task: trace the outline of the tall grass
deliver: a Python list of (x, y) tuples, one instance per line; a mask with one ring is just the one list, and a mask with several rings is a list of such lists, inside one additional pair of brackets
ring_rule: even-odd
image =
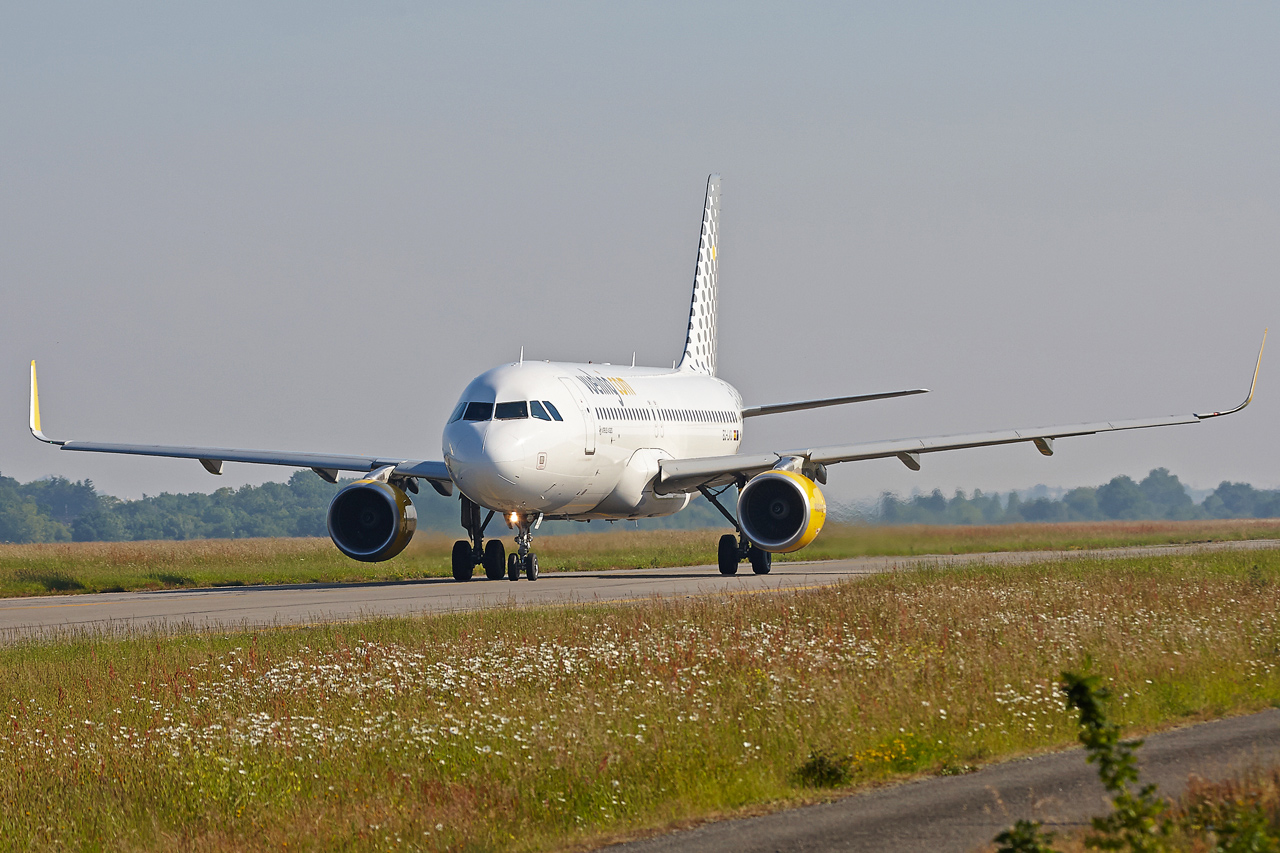
[(900, 573), (815, 590), (431, 617), (241, 633), (69, 637), (0, 647), (0, 847), (8, 849), (548, 849), (583, 844), (718, 814), (814, 797), (796, 772), (815, 751), (851, 756), (848, 781), (858, 785), (916, 772), (957, 772), (991, 758), (1070, 743), (1077, 729), (1055, 693), (1056, 674), (1090, 657), (1117, 697), (1116, 721), (1131, 729), (1261, 708), (1280, 701), (1280, 551), (1104, 561), (1078, 559), (1031, 566)]
[[(450, 551), (455, 538), (441, 534), (419, 534), (402, 555), (386, 563), (370, 564), (349, 560), (324, 539), (258, 539), (16, 545), (0, 545), (0, 597), (163, 588), (257, 584), (396, 580), (450, 576)], [(1280, 520), (1227, 520), (1184, 522), (1148, 521), (941, 527), (919, 526), (897, 527), (831, 525), (812, 546), (778, 560), (814, 560), (883, 555), (953, 554), (1021, 550), (1080, 550), (1127, 545), (1149, 545), (1249, 539), (1280, 538)], [(714, 562), (716, 538), (724, 531), (621, 531), (539, 538), (536, 546), (543, 571), (570, 571), (703, 565)]]

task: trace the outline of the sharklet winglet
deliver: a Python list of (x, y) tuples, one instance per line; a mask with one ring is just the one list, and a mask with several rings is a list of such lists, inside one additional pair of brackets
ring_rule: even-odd
[(1260, 371), (1261, 361), (1269, 328), (1264, 332), (1249, 390), (1245, 400), (1237, 406), (1228, 410), (1208, 413), (1198, 413), (1194, 416), (1202, 420), (1232, 414), (1240, 411), (1250, 404), (1255, 390), (1258, 377)]
[(53, 440), (44, 435), (41, 429), (41, 424), (39, 408), (36, 363), (33, 359), (31, 363), (31, 386), (30, 409), (30, 429), (34, 437), (43, 442), (56, 445), (62, 445), (66, 442)]

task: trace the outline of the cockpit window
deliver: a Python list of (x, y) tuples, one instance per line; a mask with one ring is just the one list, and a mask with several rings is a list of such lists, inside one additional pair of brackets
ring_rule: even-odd
[(530, 413), (534, 418), (546, 421), (552, 420), (551, 416), (549, 415), (541, 402), (535, 400), (530, 402)]
[(527, 419), (529, 417), (528, 404), (526, 401), (514, 401), (512, 402), (503, 402), (497, 403), (494, 414), (495, 420)]
[(462, 417), (467, 405), (466, 401), (464, 401), (459, 403), (448, 420), (448, 423), (452, 423), (457, 421), (462, 418)]
[(563, 421), (563, 419), (555, 406), (549, 401), (541, 401), (549, 413), (555, 421)]
[(469, 402), (466, 407), (462, 420), (478, 422), (487, 421), (493, 418), (494, 404), (481, 402)]

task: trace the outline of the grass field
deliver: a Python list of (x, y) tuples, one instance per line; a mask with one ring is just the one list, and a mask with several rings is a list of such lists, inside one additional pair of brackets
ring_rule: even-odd
[(815, 751), (850, 757), (856, 786), (921, 772), (956, 773), (993, 758), (1072, 743), (1077, 730), (1053, 687), (1060, 671), (1092, 666), (1115, 690), (1114, 719), (1133, 730), (1280, 705), (1280, 552), (1267, 550), (1100, 561), (1078, 558), (1031, 566), (895, 573), (813, 590), (536, 610), (500, 609), (480, 613), (241, 633), (73, 637), (0, 647), (0, 848), (16, 850), (564, 849), (740, 810), (771, 808), (827, 795), (803, 785), (796, 772)]
[[(0, 597), (165, 588), (284, 583), (377, 581), (449, 576), (452, 536), (418, 535), (403, 554), (387, 563), (367, 564), (345, 558), (327, 539), (253, 539), (23, 545), (0, 545)], [(1079, 550), (1107, 547), (1272, 538), (1280, 538), (1280, 519), (1177, 522), (1150, 521), (941, 527), (925, 526), (883, 527), (834, 525), (826, 529), (814, 544), (798, 553), (776, 557), (780, 560), (815, 560), (874, 555), (952, 554), (1020, 550)], [(714, 562), (716, 539), (724, 531), (619, 531), (539, 538), (536, 545), (543, 571), (703, 565)]]

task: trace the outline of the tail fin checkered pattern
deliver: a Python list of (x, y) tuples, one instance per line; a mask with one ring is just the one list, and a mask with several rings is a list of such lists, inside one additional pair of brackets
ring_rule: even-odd
[(708, 180), (685, 349), (678, 367), (680, 371), (716, 375), (716, 356), (717, 254), (718, 226), (720, 207), (720, 175), (712, 174)]

